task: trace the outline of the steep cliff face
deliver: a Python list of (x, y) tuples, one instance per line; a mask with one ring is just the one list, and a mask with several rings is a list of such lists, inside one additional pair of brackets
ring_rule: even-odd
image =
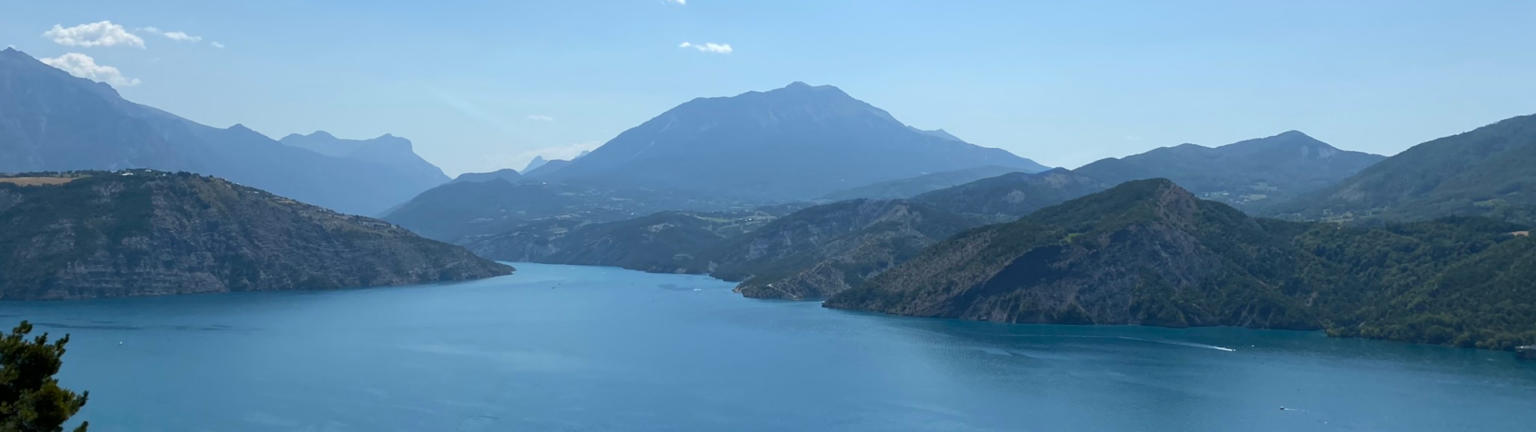
[(365, 217), (345, 215), (211, 177), (140, 170), (129, 173), (87, 172), (63, 184), (31, 186), (14, 178), (0, 180), (0, 259), (0, 299), (69, 299), (237, 291), (313, 289), (393, 285), (475, 279), (510, 274), (512, 268), (474, 256), (462, 248), (422, 238), (389, 223)]

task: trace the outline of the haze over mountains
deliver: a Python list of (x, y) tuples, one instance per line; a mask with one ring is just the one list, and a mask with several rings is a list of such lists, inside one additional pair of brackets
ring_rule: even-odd
[(1105, 159), (1074, 169), (1076, 173), (1092, 177), (1110, 186), (1133, 180), (1157, 178), (1167, 178), (1203, 198), (1217, 200), (1242, 209), (1254, 209), (1291, 199), (1301, 193), (1314, 190), (1336, 183), (1386, 158), (1384, 156), (1341, 150), (1298, 131), (1289, 131), (1274, 136), (1243, 141), (1213, 148), (1190, 144), (1161, 148), (1132, 156)]
[(786, 87), (765, 92), (750, 92), (732, 97), (702, 98), (689, 101), (617, 136), (588, 155), (542, 177), (551, 181), (663, 188), (712, 195), (776, 201), (816, 198), (831, 191), (931, 173), (991, 165), (1038, 172), (1047, 168), (1003, 150), (982, 147), (912, 129), (884, 111), (855, 99), (833, 86), (812, 86), (797, 82)]
[(407, 141), (392, 137), (360, 142), (344, 142), (327, 136), (294, 137), (309, 148), (324, 149), (331, 155), (281, 143), (240, 125), (222, 129), (202, 125), (160, 110), (124, 100), (111, 86), (72, 76), (9, 47), (0, 52), (0, 172), (53, 171), (142, 168), (210, 174), (339, 211), (356, 214), (377, 214), (446, 179), (438, 170), (417, 163)]
[[(25, 297), (50, 298), (383, 284), (474, 278), (497, 273), (460, 249), (409, 236), (400, 227), (429, 238), (464, 245), (483, 258), (622, 267), (655, 272), (707, 274), (735, 282), (744, 297), (827, 300), (826, 306), (908, 315), (1019, 322), (1326, 329), (1337, 335), (1498, 348), (1536, 341), (1530, 285), (1530, 224), (1536, 220), (1536, 116), (1517, 117), (1470, 132), (1422, 144), (1390, 158), (1340, 149), (1295, 130), (1213, 148), (1187, 144), (1094, 162), (1076, 169), (1049, 168), (1006, 151), (973, 145), (943, 130), (918, 130), (834, 87), (794, 83), (781, 89), (685, 102), (571, 160), (536, 158), (523, 168), (464, 174), (453, 180), (414, 153), (410, 141), (389, 135), (367, 140), (340, 139), (322, 131), (273, 140), (239, 125), (219, 130), (123, 100), (109, 86), (71, 77), (12, 49), (0, 54), (0, 172), (153, 167), (214, 175), (345, 212), (370, 214), (389, 209), (386, 223), (331, 213), (213, 177), (156, 173), (152, 183), (101, 173), (59, 184), (0, 186), (0, 214), (25, 235), (4, 239), (13, 262), (1, 284)], [(317, 250), (349, 250), (360, 264), (319, 256)], [(296, 262), (250, 251), (263, 248), (295, 251)], [(40, 239), (70, 247), (52, 252), (26, 247)], [(170, 253), (156, 266), (142, 259), (146, 250)], [(146, 234), (143, 220), (182, 237)], [(146, 193), (157, 206), (152, 217), (143, 213)], [(161, 272), (209, 281), (201, 287)], [(251, 273), (253, 259), (277, 266)], [(44, 221), (57, 219), (82, 229), (66, 230)], [(208, 267), (207, 255), (234, 266)], [(216, 222), (193, 230), (191, 219)]]

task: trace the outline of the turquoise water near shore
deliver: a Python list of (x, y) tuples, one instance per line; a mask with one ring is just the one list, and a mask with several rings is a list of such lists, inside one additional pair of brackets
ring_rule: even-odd
[(1518, 431), (1536, 425), (1536, 362), (1517, 362), (1510, 353), (1324, 337), (1321, 333), (1217, 328), (1192, 329), (1086, 326), (1017, 325), (896, 317), (825, 309), (813, 302), (751, 301), (730, 292), (732, 284), (698, 276), (648, 274), (611, 268), (519, 264), (516, 275), (458, 284), (317, 292), (246, 293), (60, 302), (0, 303), (0, 321), (32, 320), (44, 332), (73, 334), (62, 379), (67, 387), (91, 391), (91, 402), (78, 417), (92, 422), (92, 431), (1241, 431)]

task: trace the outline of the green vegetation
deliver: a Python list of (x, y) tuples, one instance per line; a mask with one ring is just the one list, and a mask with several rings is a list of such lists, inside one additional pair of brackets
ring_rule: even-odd
[(614, 266), (650, 272), (699, 274), (709, 272), (709, 261), (700, 256), (703, 252), (728, 238), (754, 229), (774, 219), (769, 213), (744, 211), (707, 213), (663, 212), (623, 221), (595, 223), (566, 219), (549, 219), (527, 223), (507, 233), (471, 240), (465, 246), (479, 255), (499, 260), (581, 265)]
[[(63, 430), (63, 425), (87, 403), (88, 392), (77, 394), (61, 387), (54, 376), (59, 372), (69, 335), (50, 343), (47, 333), (29, 338), (33, 327), (29, 322), (23, 321), (9, 333), (0, 338), (0, 432), (58, 432)], [(73, 431), (86, 432), (89, 422), (83, 422)]]
[(1009, 173), (919, 195), (912, 201), (926, 205), (979, 218), (988, 222), (1007, 222), (1041, 209), (1105, 189), (1109, 186), (1096, 179), (1060, 168), (1038, 173)]
[(1291, 219), (1326, 219), (1348, 221), (1379, 219), (1394, 221), (1422, 220), (1451, 215), (1478, 215), (1530, 224), (1536, 222), (1536, 114), (1509, 119), (1468, 132), (1420, 144), (1369, 168), (1346, 180), (1271, 209), (1268, 214)]
[(23, 186), (0, 181), (0, 300), (31, 299), (59, 299), (208, 292), (286, 289), (321, 289), (473, 279), (510, 273), (511, 268), (474, 256), (461, 248), (420, 238), (401, 228), (374, 219), (337, 213), (216, 178), (188, 173), (137, 170), (121, 172), (86, 172), (69, 174), (75, 180), (57, 185)]
[(1136, 181), (1037, 212), (1018, 221), (970, 230), (929, 248), (923, 254), (827, 301), (826, 306), (911, 315), (1017, 322), (1136, 324), (1179, 327), (1216, 325), (1294, 329), (1326, 329), (1333, 335), (1499, 349), (1536, 342), (1536, 239), (1512, 234), (1529, 226), (1476, 217), (1455, 217), (1415, 223), (1354, 227), (1253, 218), (1223, 204), (1200, 200), (1166, 180)]

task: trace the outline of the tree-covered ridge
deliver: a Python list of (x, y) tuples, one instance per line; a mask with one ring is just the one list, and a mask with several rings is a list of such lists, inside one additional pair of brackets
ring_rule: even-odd
[[(74, 180), (58, 185), (24, 186), (0, 181), (0, 299), (61, 299), (253, 290), (340, 288), (472, 279), (508, 274), (511, 268), (474, 256), (460, 247), (423, 239), (398, 226), (370, 218), (342, 214), (216, 178), (187, 173), (137, 171), (68, 173)], [(45, 174), (16, 177), (49, 177)]]
[(498, 260), (605, 266), (614, 266), (650, 272), (702, 274), (710, 271), (711, 265), (704, 252), (727, 239), (755, 229), (773, 220), (774, 214), (757, 211), (696, 213), (668, 211), (622, 221), (593, 223), (571, 219), (550, 219), (531, 222), (505, 233), (472, 239), (465, 246), (479, 255)]
[(1536, 114), (1508, 119), (1464, 133), (1422, 143), (1369, 168), (1342, 182), (1306, 195), (1271, 210), (1270, 214), (1290, 218), (1343, 220), (1348, 221), (1372, 218), (1391, 220), (1420, 220), (1451, 215), (1479, 215), (1528, 223), (1536, 222)]
[(962, 214), (974, 216), (990, 222), (1003, 222), (1010, 221), (1044, 208), (1106, 189), (1110, 186), (1096, 179), (1068, 170), (1058, 168), (1034, 174), (1017, 172), (983, 179), (956, 186), (925, 193), (913, 198), (914, 202)]
[(492, 178), (485, 181), (452, 182), (429, 190), (394, 208), (384, 219), (405, 227), (426, 237), (454, 243), (467, 243), (475, 237), (495, 235), (515, 230), (523, 224), (546, 219), (566, 219), (594, 222), (620, 221), (663, 211), (711, 211), (747, 207), (743, 201), (727, 200), (669, 190), (638, 188), (607, 187), (526, 181), (512, 182), (502, 178)]
[(707, 252), (705, 256), (718, 263), (712, 274), (723, 279), (743, 282), (735, 289), (748, 297), (798, 300), (824, 298), (860, 285), (866, 280), (918, 254), (926, 247), (960, 231), (978, 224), (976, 220), (928, 206), (900, 200), (851, 200), (806, 209), (781, 218), (753, 232), (735, 238)]
[(727, 280), (741, 282), (736, 290), (749, 297), (795, 299), (823, 298), (849, 288), (921, 252), (923, 248), (961, 230), (979, 224), (976, 220), (927, 206), (899, 200), (866, 200), (858, 199), (800, 209), (795, 206), (767, 207), (749, 211), (691, 212), (662, 212), (627, 220), (595, 223), (559, 218), (529, 222), (503, 234), (470, 239), (465, 245), (480, 255), (500, 260), (564, 264), (614, 266), (650, 272), (708, 274)]
[(1179, 327), (1221, 325), (1263, 328), (1328, 329), (1335, 335), (1498, 348), (1536, 342), (1536, 320), (1530, 320), (1536, 296), (1531, 259), (1536, 240), (1509, 234), (1523, 227), (1482, 218), (1454, 218), (1370, 228), (1252, 218), (1224, 204), (1201, 200), (1164, 179), (1129, 183), (1032, 214), (1016, 222), (969, 230), (927, 249), (921, 255), (827, 301), (826, 306), (911, 315), (1017, 322), (1135, 324)]

